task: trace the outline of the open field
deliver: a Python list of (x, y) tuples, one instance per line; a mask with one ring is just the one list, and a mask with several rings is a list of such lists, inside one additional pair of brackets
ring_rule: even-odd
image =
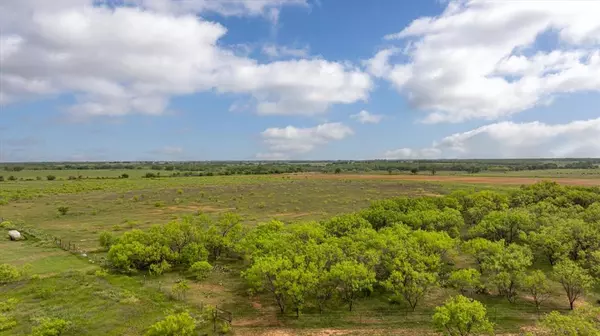
[[(274, 218), (288, 224), (324, 220), (340, 214), (356, 212), (368, 207), (371, 202), (401, 196), (444, 196), (455, 190), (494, 190), (502, 193), (515, 190), (519, 185), (537, 183), (541, 178), (529, 176), (492, 176), (373, 174), (325, 174), (311, 173), (259, 176), (216, 176), (145, 179), (141, 173), (126, 179), (4, 181), (0, 185), (0, 217), (49, 236), (55, 236), (99, 257), (107, 256), (98, 243), (100, 233), (106, 231), (119, 236), (133, 229), (146, 230), (156, 224), (161, 225), (200, 213), (216, 218), (229, 212), (241, 215), (243, 226), (248, 228)], [(280, 314), (271, 296), (266, 293), (251, 293), (241, 274), (248, 266), (247, 261), (225, 257), (212, 263), (218, 267), (204, 280), (198, 282), (179, 269), (160, 276), (151, 276), (144, 272), (130, 276), (121, 274), (95, 275), (100, 267), (78, 253), (72, 254), (62, 250), (42, 238), (41, 241), (12, 242), (7, 240), (0, 241), (0, 262), (22, 267), (29, 264), (30, 273), (41, 277), (0, 286), (0, 301), (13, 297), (18, 298), (17, 327), (0, 335), (24, 335), (35, 323), (29, 316), (55, 316), (71, 321), (78, 327), (64, 335), (141, 335), (146, 327), (163, 317), (167, 309), (186, 310), (198, 315), (206, 305), (217, 306), (233, 313), (233, 334), (239, 335), (438, 335), (431, 329), (431, 317), (437, 305), (459, 292), (451, 288), (432, 288), (414, 312), (402, 304), (391, 304), (383, 288), (378, 288), (373, 296), (361, 299), (352, 312), (336, 303), (329, 304), (322, 315), (314, 306), (307, 306), (298, 319), (292, 312)], [(528, 297), (521, 295), (516, 305), (508, 303), (504, 297), (476, 294), (475, 298), (486, 305), (490, 321), (496, 324), (496, 332), (502, 335), (517, 334), (536, 323), (540, 316)], [(559, 283), (552, 282), (553, 291), (541, 313), (553, 310), (566, 312), (565, 298)], [(600, 180), (582, 177), (574, 173), (568, 177), (552, 177), (560, 184), (579, 186), (599, 186)], [(188, 278), (190, 289), (185, 297), (176, 298), (172, 288), (184, 278)], [(591, 304), (600, 297), (597, 289), (584, 298)], [(68, 171), (56, 171), (56, 176), (70, 176)], [(42, 176), (50, 174), (46, 171), (30, 171)], [(69, 209), (62, 215), (58, 210), (61, 206)], [(105, 176), (106, 170), (89, 175)], [(534, 267), (552, 269), (543, 263)], [(116, 177), (124, 171), (114, 171)]]

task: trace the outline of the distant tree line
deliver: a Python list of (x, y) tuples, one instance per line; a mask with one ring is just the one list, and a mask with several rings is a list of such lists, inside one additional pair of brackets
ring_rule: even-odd
[(419, 160), (411, 161), (389, 160), (357, 161), (253, 161), (193, 162), (157, 162), (67, 163), (44, 163), (6, 164), (0, 165), (5, 171), (14, 172), (25, 170), (146, 170), (174, 172), (179, 172), (181, 176), (245, 175), (279, 174), (288, 173), (314, 172), (327, 173), (353, 173), (386, 172), (392, 174), (398, 172), (411, 172), (415, 174), (419, 172), (429, 172), (433, 174), (442, 171), (477, 173), (483, 171), (501, 172), (531, 170), (566, 169), (591, 169), (598, 168), (600, 164), (600, 159), (554, 159), (550, 160), (540, 159), (524, 159), (520, 160)]

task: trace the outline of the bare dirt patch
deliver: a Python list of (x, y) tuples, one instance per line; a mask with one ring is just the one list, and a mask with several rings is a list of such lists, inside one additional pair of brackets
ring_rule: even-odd
[(303, 217), (312, 215), (316, 214), (312, 212), (308, 212), (296, 213), (289, 212), (287, 213), (276, 213), (271, 216), (278, 217), (296, 218)]
[(309, 336), (335, 336), (366, 335), (373, 336), (394, 335), (398, 336), (431, 335), (438, 335), (438, 334), (421, 330), (393, 329), (375, 329), (371, 328), (357, 329), (298, 329), (276, 328), (265, 330), (254, 330), (250, 329), (236, 328), (236, 335), (249, 336)]
[(289, 177), (299, 179), (320, 179), (343, 180), (384, 180), (407, 181), (440, 182), (448, 182), (461, 183), (513, 185), (532, 184), (546, 180), (554, 181), (561, 184), (569, 185), (596, 186), (600, 185), (600, 179), (555, 178), (507, 177), (488, 177), (466, 176), (435, 176), (413, 175), (386, 175), (364, 174), (328, 174), (306, 173), (304, 174), (288, 174)]

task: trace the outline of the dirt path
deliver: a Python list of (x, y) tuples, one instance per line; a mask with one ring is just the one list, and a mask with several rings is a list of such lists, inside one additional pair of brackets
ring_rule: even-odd
[(392, 175), (360, 174), (329, 174), (306, 173), (302, 174), (288, 174), (289, 177), (299, 179), (339, 179), (362, 180), (385, 180), (408, 181), (441, 182), (467, 183), (484, 184), (520, 185), (525, 184), (531, 184), (542, 181), (547, 180), (555, 181), (561, 184), (569, 185), (592, 186), (600, 186), (600, 179), (564, 178), (543, 178), (521, 177), (488, 177), (466, 176), (446, 176), (440, 175), (436, 176), (414, 175)]

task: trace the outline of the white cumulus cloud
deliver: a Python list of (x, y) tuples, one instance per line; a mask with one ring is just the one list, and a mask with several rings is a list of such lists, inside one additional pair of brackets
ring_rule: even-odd
[(544, 158), (567, 157), (600, 157), (600, 118), (595, 119), (575, 121), (563, 124), (548, 124), (541, 122), (516, 123), (512, 122), (499, 122), (480, 127), (466, 132), (453, 134), (433, 143), (431, 147), (423, 148), (402, 148), (388, 151), (383, 155), (389, 159), (404, 159), (463, 158)]
[(265, 145), (269, 148), (269, 153), (258, 153), (257, 157), (263, 159), (287, 159), (292, 158), (299, 154), (304, 154), (314, 150), (317, 146), (321, 146), (333, 141), (341, 140), (353, 134), (353, 130), (349, 127), (341, 123), (326, 123), (308, 128), (300, 128), (292, 126), (288, 126), (283, 128), (269, 128), (262, 132), (261, 136)]
[(0, 32), (2, 71), (0, 78), (0, 103), (6, 104), (33, 97), (74, 94), (77, 102), (68, 108), (71, 113), (81, 116), (109, 115), (118, 116), (133, 113), (158, 115), (167, 111), (171, 97), (205, 91), (239, 94), (248, 97), (258, 114), (291, 114), (312, 115), (325, 112), (332, 104), (347, 104), (367, 99), (372, 86), (369, 75), (351, 65), (319, 59), (300, 59), (264, 63), (235, 53), (235, 45), (230, 49), (219, 42), (228, 30), (220, 24), (204, 20), (196, 14), (208, 10), (230, 15), (260, 15), (288, 4), (305, 4), (304, 0), (212, 1), (130, 0), (128, 4), (142, 7), (122, 7), (94, 6), (92, 0), (59, 0), (50, 2), (29, 0), (8, 0), (0, 3)]
[(379, 123), (383, 119), (383, 115), (373, 114), (365, 110), (363, 110), (359, 112), (359, 113), (351, 115), (351, 118), (356, 120), (363, 124), (368, 123), (376, 124)]
[[(403, 40), (406, 44), (404, 50), (393, 48), (381, 50), (370, 60), (366, 61), (368, 70), (375, 76), (388, 80), (416, 107), (428, 112), (424, 122), (459, 122), (471, 119), (496, 119), (523, 111), (539, 104), (548, 103), (555, 94), (583, 91), (600, 92), (600, 1), (511, 1), (455, 0), (449, 2), (446, 9), (439, 17), (420, 17), (399, 33), (387, 35), (385, 39), (389, 41)], [(537, 42), (542, 35), (549, 41), (548, 48), (536, 51)], [(400, 54), (409, 60), (405, 62), (392, 61), (393, 56)]]

